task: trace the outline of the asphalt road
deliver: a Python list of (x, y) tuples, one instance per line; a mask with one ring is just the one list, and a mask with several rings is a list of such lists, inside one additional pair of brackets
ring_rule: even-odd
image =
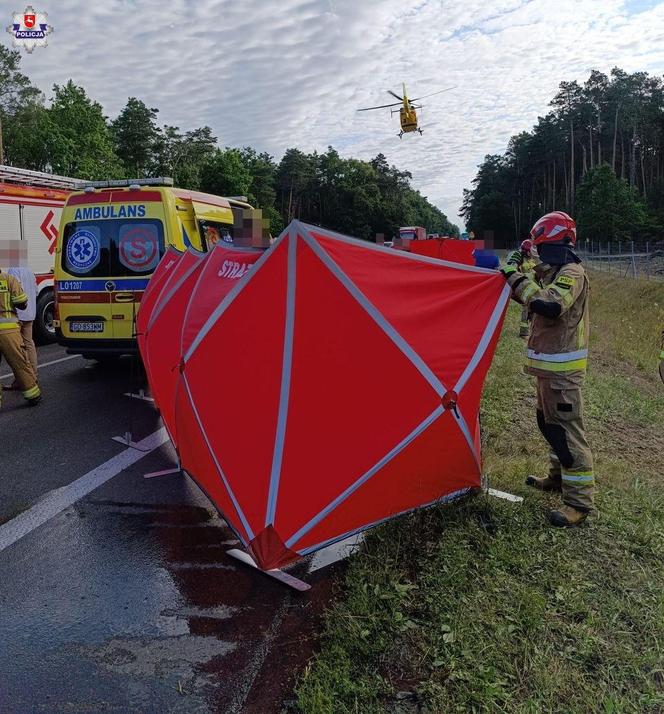
[[(145, 386), (139, 365), (129, 359), (110, 369), (80, 358), (68, 358), (61, 347), (51, 345), (39, 348), (40, 380), (45, 400), (36, 408), (25, 407), (19, 393), (4, 391), (0, 420), (0, 706), (1, 714), (43, 712), (277, 712), (291, 695), (293, 680), (313, 650), (320, 611), (329, 599), (336, 565), (305, 577), (314, 587), (306, 594), (298, 594), (228, 557), (225, 552), (239, 543), (191, 479), (181, 474), (145, 479), (144, 474), (173, 466), (173, 453), (152, 403), (124, 396)], [(145, 454), (111, 440), (127, 432), (152, 450)], [(304, 577), (308, 565), (302, 563), (292, 573)], [(3, 362), (0, 376), (9, 371)]]

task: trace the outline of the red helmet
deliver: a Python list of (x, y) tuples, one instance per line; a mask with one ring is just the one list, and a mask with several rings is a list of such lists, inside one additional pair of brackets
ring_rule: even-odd
[(534, 245), (539, 245), (543, 243), (570, 243), (575, 246), (576, 240), (576, 223), (569, 215), (561, 211), (554, 211), (543, 216), (536, 222), (530, 232)]
[(526, 240), (523, 240), (520, 246), (520, 251), (526, 255), (530, 255), (531, 252), (533, 247), (533, 241), (529, 239), (524, 239)]

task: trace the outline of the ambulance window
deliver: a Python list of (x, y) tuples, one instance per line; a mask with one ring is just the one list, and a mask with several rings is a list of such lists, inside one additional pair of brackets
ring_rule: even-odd
[(202, 242), (205, 250), (210, 251), (218, 242), (233, 243), (233, 227), (229, 225), (213, 221), (201, 220), (199, 223), (202, 236)]
[(61, 258), (63, 268), (69, 273), (76, 276), (89, 277), (104, 276), (108, 274), (110, 265), (110, 246), (108, 238), (103, 232), (98, 224), (93, 222), (73, 222), (67, 224), (65, 228)]
[(164, 241), (163, 226), (161, 220), (142, 218), (140, 219), (113, 219), (84, 221), (68, 223), (65, 227), (61, 260), (62, 267), (70, 274), (80, 277), (105, 277), (140, 276), (151, 275), (164, 251)]

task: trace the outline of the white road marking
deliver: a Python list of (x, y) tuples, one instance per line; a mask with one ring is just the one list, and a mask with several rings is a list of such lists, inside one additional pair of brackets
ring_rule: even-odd
[[(40, 364), (38, 364), (38, 370), (44, 367), (50, 366), (56, 364), (81, 357), (81, 355), (68, 355), (68, 356)], [(0, 380), (13, 376), (12, 372), (6, 374), (0, 375)]]
[(0, 526), (0, 552), (13, 544), (120, 473), (169, 440), (166, 429), (162, 427), (137, 443), (143, 450), (128, 448), (113, 457), (70, 484), (50, 492), (31, 508)]

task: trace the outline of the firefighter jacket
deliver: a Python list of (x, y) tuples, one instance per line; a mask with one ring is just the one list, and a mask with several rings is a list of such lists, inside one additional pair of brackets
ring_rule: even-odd
[(528, 307), (532, 315), (530, 336), (527, 347), (526, 372), (538, 377), (549, 378), (562, 378), (580, 384), (586, 371), (588, 351), (589, 325), (589, 284), (584, 268), (577, 262), (554, 267), (541, 262), (533, 268), (535, 280), (516, 271), (507, 279), (516, 299)]
[(535, 267), (539, 262), (533, 258), (526, 257), (523, 261), (519, 267), (519, 272), (526, 275), (533, 273)]
[(28, 299), (19, 281), (13, 276), (3, 272), (0, 269), (0, 331), (19, 330), (19, 324), (16, 310), (18, 305), (23, 307)]

